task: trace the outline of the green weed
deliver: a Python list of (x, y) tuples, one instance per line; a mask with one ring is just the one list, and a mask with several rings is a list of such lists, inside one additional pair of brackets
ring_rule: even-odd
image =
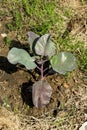
[[(77, 40), (76, 36), (72, 37), (70, 35), (67, 29), (66, 25), (73, 17), (75, 13), (71, 8), (64, 8), (58, 4), (60, 2), (57, 0), (51, 0), (47, 1), (39, 0), (22, 0), (16, 1), (18, 0), (12, 0), (10, 3), (9, 0), (4, 0), (3, 3), (6, 2), (4, 3), (8, 2), (9, 12), (9, 14), (11, 14), (13, 18), (12, 21), (8, 22), (6, 25), (8, 31), (17, 30), (17, 33), (22, 36), (20, 37), (25, 39), (27, 38), (24, 38), (27, 32), (30, 30), (40, 35), (42, 35), (44, 34), (52, 31), (54, 34), (53, 41), (55, 41), (57, 48), (57, 52), (62, 51), (69, 51), (74, 53), (80, 61), (79, 62), (79, 66), (82, 70), (86, 71), (87, 70), (86, 66), (87, 59), (86, 55), (87, 55), (83, 48), (83, 44), (81, 41)], [(6, 44), (9, 44), (9, 39), (6, 39)], [(83, 3), (86, 3), (86, 0), (82, 0)], [(87, 12), (85, 15), (85, 19), (87, 16)], [(4, 15), (4, 12), (3, 13)], [(18, 38), (18, 35), (17, 36)]]
[(83, 5), (84, 4), (87, 4), (87, 0), (82, 0)]
[(21, 14), (17, 9), (14, 13), (13, 11), (13, 21), (11, 23), (7, 23), (6, 25), (7, 29), (11, 30), (9, 31), (14, 30), (21, 30), (22, 28), (23, 23), (22, 22), (22, 18)]
[(79, 58), (80, 63), (80, 67), (83, 71), (87, 72), (87, 49), (83, 51), (81, 56)]
[(9, 37), (5, 37), (5, 39), (4, 40), (6, 45), (10, 46), (11, 42), (11, 39)]
[(9, 108), (10, 107), (9, 103), (8, 98), (5, 98), (4, 101), (3, 105), (5, 108)]
[(17, 11), (15, 13), (14, 11), (13, 18), (13, 25), (14, 25), (16, 29), (22, 29), (22, 21), (21, 12)]
[(41, 0), (35, 0), (31, 1), (31, 0), (30, 1), (26, 0), (23, 0), (23, 6), (26, 16), (27, 14), (29, 18), (30, 17), (29, 25), (31, 29), (32, 30), (36, 32), (36, 33), (43, 34), (48, 32), (56, 23), (57, 22), (60, 20), (59, 15), (59, 14), (55, 12), (55, 5), (53, 1), (51, 2), (49, 2)]

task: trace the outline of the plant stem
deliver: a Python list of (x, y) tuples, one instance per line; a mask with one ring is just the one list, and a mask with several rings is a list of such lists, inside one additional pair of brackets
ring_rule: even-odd
[(41, 67), (41, 80), (45, 79), (44, 78), (44, 73), (43, 75), (44, 71), (43, 68), (44, 70), (43, 64), (44, 66), (43, 57), (41, 57), (41, 64), (42, 62)]
[(41, 79), (42, 81), (44, 77), (43, 74), (44, 70), (43, 72), (43, 64), (42, 62), (41, 69)]
[[(43, 58), (42, 56), (40, 61), (41, 65), (40, 68), (38, 65), (37, 67), (39, 70), (41, 74), (41, 80), (45, 79), (44, 78), (44, 62), (48, 60), (43, 60)], [(37, 63), (38, 63), (38, 62), (37, 61)]]

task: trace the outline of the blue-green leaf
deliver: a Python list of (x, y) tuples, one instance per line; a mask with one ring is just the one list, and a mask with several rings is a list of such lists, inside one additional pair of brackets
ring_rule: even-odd
[(50, 57), (55, 54), (55, 48), (56, 50), (55, 45), (50, 39), (50, 34), (46, 34), (42, 36), (38, 39), (38, 40), (35, 46), (35, 50), (36, 54), (44, 56), (50, 56)]
[(13, 47), (9, 52), (7, 57), (8, 61), (12, 64), (16, 64), (19, 63), (25, 66), (28, 70), (36, 68), (36, 65), (33, 61), (35, 60), (31, 57), (30, 56), (27, 51), (23, 50), (25, 49), (20, 49)]
[(76, 67), (76, 59), (73, 54), (72, 54), (68, 52), (62, 52), (58, 53), (58, 54), (53, 56), (50, 61), (51, 65), (53, 69), (54, 70), (59, 73), (61, 74), (65, 74), (67, 71), (71, 71), (75, 69)]

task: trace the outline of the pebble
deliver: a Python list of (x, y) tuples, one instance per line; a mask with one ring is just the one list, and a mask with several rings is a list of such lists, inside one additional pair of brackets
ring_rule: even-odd
[(1, 35), (3, 38), (7, 37), (7, 34), (6, 33), (2, 33)]

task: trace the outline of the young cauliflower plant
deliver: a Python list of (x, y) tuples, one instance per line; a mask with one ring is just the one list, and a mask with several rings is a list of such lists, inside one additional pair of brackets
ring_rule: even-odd
[[(50, 39), (50, 34), (46, 34), (42, 36), (40, 36), (30, 31), (31, 32), (28, 32), (29, 39), (28, 37), (30, 47), (30, 51), (33, 53), (33, 57), (30, 56), (28, 52), (23, 49), (19, 49), (14, 47), (10, 50), (7, 57), (8, 61), (12, 64), (16, 64), (18, 63), (23, 65), (29, 70), (37, 68), (40, 72), (41, 76), (40, 80), (35, 82), (32, 87), (32, 97), (33, 103), (37, 108), (41, 108), (46, 105), (50, 102), (50, 98), (52, 93), (52, 89), (50, 85), (46, 80), (44, 74), (45, 71), (46, 73), (46, 70), (51, 68), (52, 69), (56, 72), (61, 73), (59, 74), (64, 74), (68, 71), (71, 71), (75, 69), (76, 67), (76, 59), (73, 54), (72, 54), (68, 52), (60, 52), (56, 54), (56, 49), (55, 45)], [(44, 64), (48, 63), (47, 62), (48, 60), (50, 64), (49, 64), (48, 68), (44, 68)]]

